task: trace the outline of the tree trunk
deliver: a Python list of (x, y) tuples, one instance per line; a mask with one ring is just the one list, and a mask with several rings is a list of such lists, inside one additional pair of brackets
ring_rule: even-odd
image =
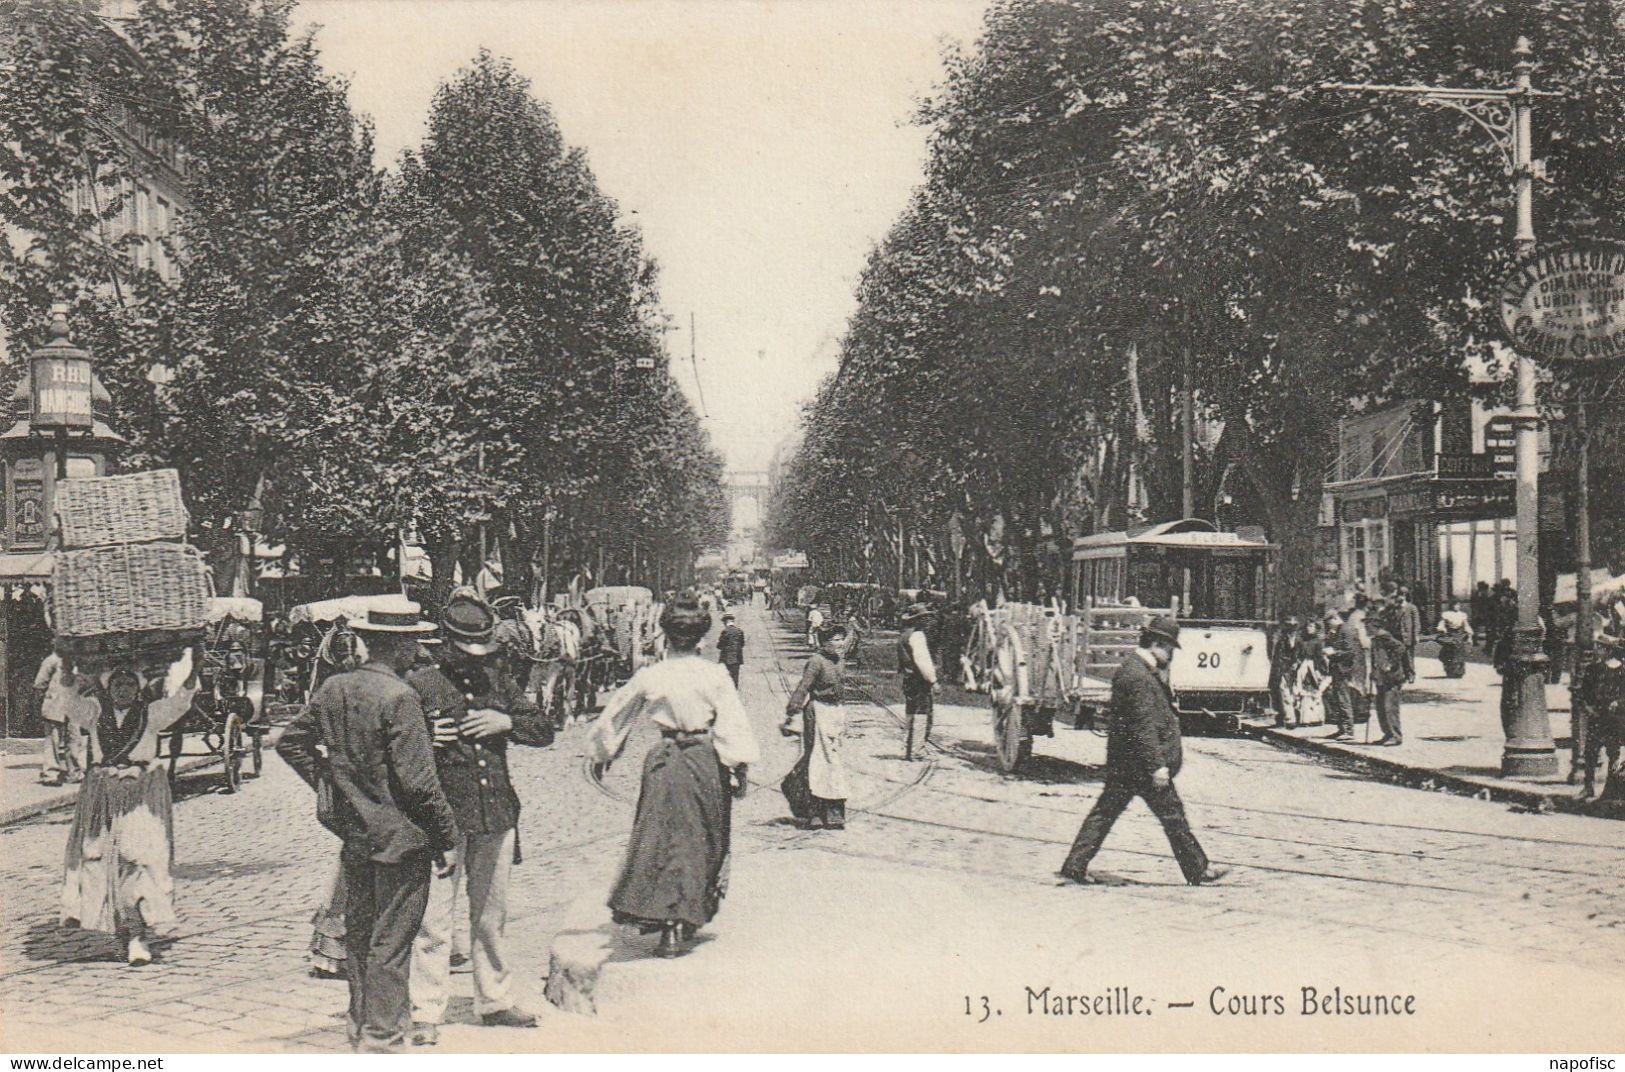
[(432, 579), (429, 591), (429, 605), (424, 608), (425, 615), (438, 619), (453, 588), (453, 574), (461, 552), (461, 540), (430, 539), (426, 544), (432, 571)]
[(484, 564), (480, 560), (480, 549), (476, 534), (472, 535), (459, 543), (458, 564), (461, 569), (462, 584), (466, 586), (475, 586)]
[(504, 586), (510, 593), (520, 597), (529, 603), (534, 586), (533, 560), (537, 547), (536, 531), (531, 526), (516, 516), (508, 519), (508, 530), (511, 534), (503, 539), (500, 547), (504, 578)]
[[(1296, 501), (1291, 496), (1291, 473), (1289, 468), (1284, 476), (1254, 451), (1246, 451), (1243, 467), (1255, 489), (1268, 521), (1269, 536), (1282, 548), (1276, 562), (1277, 613), (1292, 613), (1301, 617), (1317, 614), (1317, 559), (1320, 480), (1302, 481)], [(1323, 468), (1321, 454), (1303, 462), (1300, 472), (1319, 473)]]
[(230, 595), (241, 563), (239, 536), (234, 529), (221, 531), (217, 526), (204, 530), (205, 536), (201, 542), (211, 569), (216, 595)]

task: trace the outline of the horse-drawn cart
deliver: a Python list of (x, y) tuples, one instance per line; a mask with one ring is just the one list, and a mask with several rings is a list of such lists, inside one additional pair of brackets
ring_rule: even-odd
[[(270, 729), (264, 703), (267, 666), (267, 640), (261, 604), (252, 598), (212, 598), (203, 646), (204, 664), (199, 671), (199, 688), (187, 713), (163, 735), (157, 759), (167, 759), (170, 781), (175, 782), (179, 760), (185, 756), (220, 756), (225, 792), (236, 792), (240, 786), (246, 760), (252, 777), (261, 774), (263, 763), (263, 738)], [(202, 750), (187, 752), (184, 745), (189, 734), (201, 739)]]
[(1109, 699), (1111, 676), (1135, 646), (1144, 623), (1163, 611), (1131, 606), (1087, 607), (1078, 615), (1062, 615), (1056, 608), (1027, 604), (1007, 604), (993, 610), (979, 604), (971, 610), (972, 623), (963, 666), (966, 686), (989, 696), (994, 741), (1001, 769), (1011, 773), (1030, 757), (1034, 736), (1051, 736), (1058, 715), (1081, 729)]

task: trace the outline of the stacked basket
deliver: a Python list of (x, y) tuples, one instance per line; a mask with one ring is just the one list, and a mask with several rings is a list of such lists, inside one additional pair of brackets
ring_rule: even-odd
[(200, 551), (184, 542), (188, 520), (175, 470), (160, 470), (113, 477), (65, 480), (59, 484), (54, 503), (62, 545), (53, 565), (52, 604), (57, 642), (82, 663), (118, 660), (165, 663), (201, 637), (206, 626), (211, 590), (210, 575)]

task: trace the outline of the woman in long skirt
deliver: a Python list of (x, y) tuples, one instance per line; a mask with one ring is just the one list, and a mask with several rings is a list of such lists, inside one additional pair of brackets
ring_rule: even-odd
[(666, 608), (659, 623), (667, 639), (667, 657), (638, 671), (609, 701), (590, 733), (591, 754), (599, 777), (621, 751), (638, 716), (646, 713), (661, 735), (645, 757), (640, 795), (624, 865), (609, 900), (615, 921), (662, 932), (656, 955), (677, 956), (694, 931), (714, 918), (725, 889), (731, 798), (745, 792), (747, 767), (758, 759), (758, 747), (739, 696), (723, 666), (700, 657), (696, 648), (711, 626), (711, 615), (693, 598), (684, 596)]
[(805, 664), (803, 676), (788, 701), (785, 721), (780, 730), (786, 735), (795, 735), (795, 715), (801, 714), (802, 756), (781, 785), (794, 817), (808, 829), (844, 830), (849, 783), (842, 755), (846, 729), (846, 713), (842, 704), (842, 652), (848, 634), (840, 625), (823, 629), (819, 649)]
[(133, 669), (119, 668), (95, 677), (79, 677), (67, 711), (68, 720), (89, 733), (92, 761), (80, 791), (66, 849), (60, 916), (63, 925), (116, 934), (132, 967), (150, 963), (149, 935), (174, 923), (172, 794), (166, 769), (157, 759), (157, 739), (188, 711), (197, 686), (196, 669), (202, 658), (189, 654), (172, 667), (167, 678), (145, 683)]

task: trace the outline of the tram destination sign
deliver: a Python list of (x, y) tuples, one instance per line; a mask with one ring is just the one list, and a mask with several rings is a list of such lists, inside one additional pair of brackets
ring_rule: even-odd
[(1591, 240), (1554, 248), (1521, 262), (1502, 288), (1500, 296), (1501, 323), (1510, 341), (1520, 354), (1539, 360), (1596, 363), (1625, 359), (1625, 244), (1613, 241)]

